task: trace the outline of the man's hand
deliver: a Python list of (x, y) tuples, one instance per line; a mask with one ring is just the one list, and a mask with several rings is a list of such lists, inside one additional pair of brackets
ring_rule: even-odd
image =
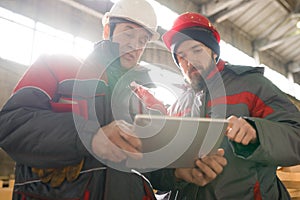
[(227, 161), (224, 157), (224, 151), (223, 149), (219, 149), (217, 153), (212, 155), (209, 155), (195, 161), (196, 167), (194, 168), (178, 168), (175, 170), (175, 174), (176, 178), (181, 179), (187, 182), (192, 183), (193, 183), (200, 186), (204, 186), (216, 178), (218, 174), (219, 174), (223, 171), (223, 167), (227, 165)]
[(142, 154), (140, 153), (141, 147), (141, 140), (134, 136), (132, 125), (124, 121), (120, 120), (121, 121), (115, 121), (99, 129), (99, 130), (95, 135), (92, 140), (92, 148), (94, 153), (101, 158), (109, 160), (115, 162), (120, 162), (128, 157), (128, 156), (137, 159), (141, 158)]
[(257, 141), (257, 134), (255, 129), (244, 119), (240, 117), (241, 118), (237, 118), (236, 116), (230, 116), (229, 119), (228, 117), (229, 125), (226, 132), (227, 137), (231, 140), (237, 143), (240, 143), (244, 145), (248, 145), (250, 143), (256, 143)]

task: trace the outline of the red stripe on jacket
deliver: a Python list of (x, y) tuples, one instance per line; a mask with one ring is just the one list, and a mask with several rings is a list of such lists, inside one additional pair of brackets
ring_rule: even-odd
[(259, 117), (263, 118), (273, 113), (274, 111), (271, 107), (265, 104), (262, 99), (261, 99), (256, 95), (250, 92), (242, 92), (240, 93), (228, 96), (224, 96), (219, 98), (214, 99), (208, 102), (208, 107), (210, 107), (222, 104), (234, 105), (235, 104), (246, 104), (248, 107), (249, 112), (250, 110), (250, 116), (253, 117)]
[(26, 72), (15, 88), (13, 92), (15, 92), (20, 89), (26, 87), (34, 87), (39, 89), (47, 94), (52, 99), (57, 89), (57, 86), (60, 81), (68, 79), (74, 79), (80, 66), (81, 66), (82, 62), (74, 57), (70, 56), (62, 55), (56, 55), (50, 56), (42, 55), (38, 59)]
[(257, 181), (254, 186), (254, 192), (253, 190), (254, 194), (254, 200), (262, 200), (262, 198), (260, 190), (260, 183)]
[(217, 73), (223, 71), (223, 70), (225, 66), (225, 64), (226, 62), (220, 59), (216, 66), (210, 73), (207, 77), (206, 79), (210, 79)]

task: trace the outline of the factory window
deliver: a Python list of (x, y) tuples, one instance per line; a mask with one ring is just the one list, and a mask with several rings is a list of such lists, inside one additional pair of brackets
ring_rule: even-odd
[(2, 58), (12, 60), (24, 64), (29, 64), (32, 50), (32, 45), (34, 32), (33, 27), (34, 29), (34, 21), (29, 19), (23, 16), (15, 14), (7, 10), (0, 8), (0, 25), (1, 29), (0, 36), (0, 55)]
[(39, 55), (44, 54), (61, 53), (74, 55), (83, 59), (93, 50), (93, 43), (83, 38), (73, 36), (73, 35), (54, 28), (40, 22), (36, 22), (33, 20), (24, 16), (14, 13), (6, 9), (0, 7), (0, 24), (1, 28), (0, 37), (0, 58), (11, 60), (20, 64), (29, 65), (36, 60)]
[(55, 53), (65, 53), (69, 54), (72, 52), (73, 46), (73, 37), (72, 35), (58, 30), (46, 25), (39, 22), (36, 23), (36, 28), (35, 37), (33, 45), (33, 60), (36, 60), (38, 56), (42, 53), (52, 54)]

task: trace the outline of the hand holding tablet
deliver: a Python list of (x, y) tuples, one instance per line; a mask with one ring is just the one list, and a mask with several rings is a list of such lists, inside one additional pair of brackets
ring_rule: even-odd
[(216, 153), (222, 142), (229, 122), (225, 119), (198, 118), (186, 117), (185, 118), (179, 117), (175, 117), (156, 115), (136, 115), (134, 123), (134, 130), (136, 134), (142, 141), (142, 148), (143, 158), (139, 160), (128, 159), (126, 163), (128, 167), (141, 169), (158, 168), (171, 168), (194, 167), (196, 159), (212, 153)]

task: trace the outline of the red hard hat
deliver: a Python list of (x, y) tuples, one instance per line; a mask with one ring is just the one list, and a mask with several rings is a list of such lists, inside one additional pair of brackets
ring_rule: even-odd
[(184, 29), (192, 27), (199, 27), (204, 28), (212, 32), (215, 38), (218, 43), (220, 42), (220, 36), (218, 32), (208, 19), (202, 15), (198, 13), (191, 12), (187, 12), (179, 16), (175, 21), (171, 29), (165, 33), (162, 37), (163, 40), (168, 49), (171, 50), (172, 40), (173, 36), (178, 32), (179, 32)]

